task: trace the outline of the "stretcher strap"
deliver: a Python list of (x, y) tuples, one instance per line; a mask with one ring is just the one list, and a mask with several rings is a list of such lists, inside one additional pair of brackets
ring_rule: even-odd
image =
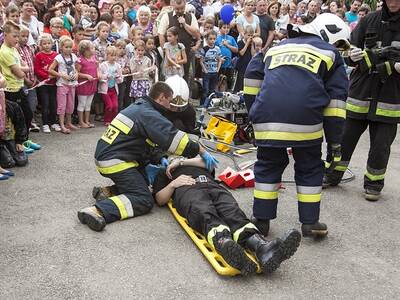
[[(189, 225), (187, 220), (181, 216), (180, 216), (175, 207), (173, 207), (172, 201), (169, 201), (168, 206), (171, 212), (177, 221), (182, 227), (190, 237), (212, 266), (219, 275), (226, 276), (234, 276), (240, 274), (240, 271), (232, 267), (226, 263), (222, 256), (218, 254), (215, 250), (207, 241), (205, 237), (201, 234), (192, 229)], [(257, 263), (257, 273), (261, 273), (261, 269), (253, 255), (247, 252), (246, 253), (250, 259)]]

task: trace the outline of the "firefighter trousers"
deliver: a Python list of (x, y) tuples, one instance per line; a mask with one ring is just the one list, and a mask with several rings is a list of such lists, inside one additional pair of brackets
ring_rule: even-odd
[(345, 124), (345, 128), (341, 148), (342, 154), (340, 163), (328, 177), (329, 177), (338, 182), (342, 177), (348, 166), (354, 151), (361, 136), (368, 127), (369, 129), (370, 141), (370, 146), (367, 163), (366, 170), (364, 177), (364, 188), (381, 192), (384, 186), (384, 179), (389, 158), (392, 144), (396, 136), (397, 130), (397, 124), (392, 124), (380, 122), (375, 122), (367, 120), (362, 120), (347, 118)]
[(96, 202), (95, 207), (101, 211), (107, 223), (110, 223), (115, 221), (146, 214), (151, 210), (154, 204), (154, 200), (147, 183), (142, 173), (136, 168), (131, 168), (115, 173), (106, 175), (102, 174), (103, 176), (111, 179), (115, 184), (112, 188), (113, 192), (117, 191), (114, 196), (110, 197), (107, 199)]
[(251, 223), (244, 213), (239, 207), (235, 199), (230, 192), (213, 181), (208, 178), (206, 183), (196, 183), (195, 185), (182, 187), (176, 190), (173, 200), (173, 203), (179, 214), (188, 220), (189, 226), (206, 237), (211, 245), (213, 244), (212, 239), (217, 233), (230, 233), (236, 242), (243, 245), (246, 239), (250, 236), (258, 232), (255, 226)]
[[(292, 148), (294, 161), (295, 179), (297, 189), (298, 209), (300, 222), (304, 224), (313, 224), (319, 220), (320, 208), (320, 204), (324, 166), (321, 157), (321, 144), (308, 147), (296, 147)], [(286, 148), (258, 147), (257, 154), (257, 161), (254, 168), (255, 180), (253, 211), (254, 217), (261, 220), (266, 220), (275, 219), (277, 215), (278, 195), (279, 187), (282, 179), (282, 175), (289, 162), (289, 160)]]

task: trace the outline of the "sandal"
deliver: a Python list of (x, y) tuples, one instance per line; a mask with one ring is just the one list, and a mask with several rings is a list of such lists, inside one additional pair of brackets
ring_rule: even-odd
[(66, 134), (70, 134), (71, 132), (71, 130), (67, 128), (62, 128), (61, 131), (61, 133)]

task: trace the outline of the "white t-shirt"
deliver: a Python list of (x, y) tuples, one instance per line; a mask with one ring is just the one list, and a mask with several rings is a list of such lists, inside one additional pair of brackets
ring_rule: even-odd
[(40, 25), (38, 20), (35, 16), (31, 16), (31, 18), (30, 22), (23, 21), (21, 17), (20, 20), (20, 24), (24, 25), (29, 28), (30, 33), (29, 36), (27, 44), (30, 46), (33, 45), (37, 44), (37, 41), (39, 36), (42, 32), (41, 33)]
[(116, 31), (119, 35), (121, 39), (128, 39), (129, 31), (130, 28), (128, 23), (125, 21), (123, 21), (121, 25), (118, 27), (116, 27), (117, 31)]
[(221, 3), (219, 0), (215, 2), (211, 5), (212, 9), (213, 7), (214, 13), (219, 13), (222, 7), (223, 7), (223, 3), (222, 5)]
[(214, 16), (214, 9), (211, 5), (207, 4), (208, 5), (202, 6), (203, 10), (203, 14), (202, 15), (203, 17)]
[[(70, 58), (64, 57), (60, 54), (58, 54), (55, 58), (58, 64), (58, 73), (68, 74), (70, 75), (74, 73), (77, 74), (75, 67), (75, 65), (78, 59), (76, 55), (72, 53)], [(78, 81), (68, 81), (61, 77), (59, 77), (56, 84), (57, 86), (70, 85), (76, 85)], [(68, 64), (69, 66), (66, 65)]]
[[(247, 26), (251, 26), (253, 29), (255, 33), (256, 31), (256, 29), (260, 22), (258, 16), (257, 17), (254, 13), (253, 16), (253, 22), (251, 23), (248, 22), (243, 14), (240, 14), (236, 19), (236, 23), (242, 26), (245, 31), (245, 29)], [(239, 41), (242, 39), (239, 35), (238, 40)]]

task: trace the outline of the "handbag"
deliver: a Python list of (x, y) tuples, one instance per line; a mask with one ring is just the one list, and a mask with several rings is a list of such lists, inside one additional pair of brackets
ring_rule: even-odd
[[(228, 144), (232, 142), (234, 137), (237, 130), (237, 124), (222, 117), (218, 116), (212, 116), (207, 126), (206, 131), (205, 129), (206, 134), (216, 137), (218, 141), (221, 141)], [(230, 147), (221, 143), (216, 144), (216, 149), (222, 152), (228, 152), (230, 149)]]

